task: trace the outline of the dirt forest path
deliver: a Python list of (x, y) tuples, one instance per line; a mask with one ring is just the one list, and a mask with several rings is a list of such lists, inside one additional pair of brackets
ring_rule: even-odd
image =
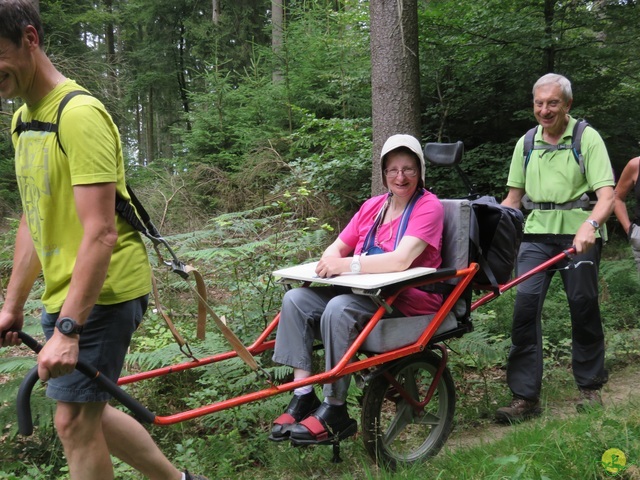
[[(640, 403), (640, 366), (632, 365), (616, 371), (610, 372), (609, 380), (603, 388), (602, 397), (605, 408), (616, 405), (622, 402), (628, 402), (634, 400)], [(457, 449), (492, 443), (502, 438), (511, 431), (509, 425), (501, 425), (491, 421), (487, 421), (474, 428), (466, 428), (454, 429), (445, 445), (445, 449), (453, 452)], [(552, 415), (558, 418), (567, 418), (578, 414), (575, 409), (575, 403), (578, 395), (576, 390), (575, 397), (568, 397), (562, 400), (546, 404), (544, 415)]]

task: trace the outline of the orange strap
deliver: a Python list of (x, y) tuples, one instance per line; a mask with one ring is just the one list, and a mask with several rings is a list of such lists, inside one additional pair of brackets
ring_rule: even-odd
[[(184, 271), (195, 279), (196, 284), (195, 288), (187, 277), (185, 281), (198, 301), (197, 338), (203, 340), (205, 337), (207, 313), (211, 316), (221, 332), (241, 359), (254, 371), (262, 370), (258, 365), (255, 359), (234, 333), (227, 326), (224, 322), (207, 303), (207, 295), (205, 283), (201, 274), (193, 267), (185, 264)], [(177, 330), (171, 319), (164, 310), (160, 301), (155, 277), (152, 274), (152, 286), (157, 310), (162, 316), (183, 353), (189, 357), (194, 358), (187, 343)]]
[[(189, 274), (193, 273), (198, 288), (194, 287), (186, 278), (185, 280), (191, 290), (198, 298), (199, 308), (199, 314), (202, 309), (212, 317), (217, 326), (241, 359), (254, 371), (261, 370), (254, 358), (238, 338), (218, 316), (212, 308), (208, 304), (206, 300), (206, 292), (204, 288), (204, 282), (200, 273), (192, 267), (188, 265), (184, 269)], [(204, 339), (204, 320), (202, 323), (203, 337)], [(199, 319), (198, 327), (200, 330), (200, 314)], [(204, 295), (200, 292), (204, 290)]]
[[(197, 339), (205, 340), (206, 324), (206, 317), (207, 311), (205, 306), (207, 297), (206, 287), (202, 275), (194, 268), (187, 266), (188, 272), (192, 272), (196, 280), (198, 295)], [(151, 277), (152, 283), (152, 290), (155, 301), (156, 308), (165, 321), (175, 340), (178, 344), (182, 352), (187, 356), (195, 360), (190, 348), (185, 339), (180, 335), (173, 322), (162, 306), (155, 276), (152, 273)]]

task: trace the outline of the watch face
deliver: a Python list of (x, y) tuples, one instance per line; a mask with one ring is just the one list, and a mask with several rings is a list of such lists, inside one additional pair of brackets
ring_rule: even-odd
[(66, 318), (61, 320), (59, 324), (59, 328), (61, 332), (67, 334), (72, 332), (74, 328), (74, 325), (72, 320)]
[(75, 333), (80, 333), (82, 329), (73, 319), (66, 317), (58, 320), (56, 324), (57, 327), (60, 332), (66, 335), (69, 335)]
[(359, 273), (361, 269), (361, 267), (359, 259), (353, 259), (350, 265), (351, 272), (354, 273)]

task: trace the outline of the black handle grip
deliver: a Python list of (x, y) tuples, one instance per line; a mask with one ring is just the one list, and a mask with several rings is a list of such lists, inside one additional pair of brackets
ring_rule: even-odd
[[(109, 393), (133, 413), (134, 417), (139, 421), (145, 423), (153, 423), (157, 416), (118, 386), (115, 382), (104, 376), (94, 367), (82, 361), (78, 361), (76, 365), (76, 369), (98, 384), (101, 388)], [(17, 404), (19, 431), (22, 435), (28, 436), (32, 434), (33, 428), (32, 418), (30, 404), (30, 397), (34, 386), (38, 379), (37, 366), (32, 368), (23, 381), (20, 386), (17, 398)], [(42, 347), (35, 339), (24, 332), (20, 331), (18, 334), (23, 343), (33, 350), (35, 353), (39, 353)]]
[(38, 375), (38, 366), (36, 365), (30, 370), (21, 383), (18, 391), (17, 400), (17, 407), (18, 425), (19, 433), (24, 436), (30, 436), (33, 432), (33, 425), (30, 400), (32, 391), (39, 378)]
[(153, 423), (157, 416), (131, 396), (110, 379), (101, 374), (96, 368), (82, 361), (78, 361), (76, 365), (76, 369), (97, 383), (101, 388), (109, 393), (133, 413), (135, 418), (139, 421), (145, 423)]

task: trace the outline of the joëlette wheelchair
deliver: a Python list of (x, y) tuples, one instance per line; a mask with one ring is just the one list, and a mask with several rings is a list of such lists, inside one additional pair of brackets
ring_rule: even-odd
[[(441, 342), (473, 331), (471, 313), (503, 292), (572, 255), (575, 249), (570, 248), (539, 266), (496, 288), (474, 284), (473, 279), (480, 266), (470, 258), (470, 226), (472, 210), (470, 199), (446, 199), (442, 201), (445, 216), (441, 267), (437, 269), (420, 268), (389, 274), (339, 276), (332, 279), (313, 279), (308, 266), (295, 267), (274, 272), (289, 288), (299, 281), (306, 285), (312, 282), (333, 283), (351, 287), (355, 293), (368, 296), (380, 306), (342, 359), (332, 370), (316, 374), (306, 379), (277, 384), (265, 381), (264, 388), (197, 408), (164, 416), (154, 414), (124, 391), (121, 386), (235, 358), (239, 355), (233, 350), (209, 357), (135, 374), (120, 378), (117, 385), (101, 376), (93, 367), (80, 363), (76, 367), (97, 382), (133, 413), (139, 421), (159, 425), (170, 425), (288, 392), (302, 386), (329, 383), (344, 375), (355, 374), (358, 383), (363, 389), (360, 428), (365, 448), (375, 462), (392, 468), (396, 465), (422, 461), (436, 454), (445, 443), (452, 429), (456, 402), (456, 388), (447, 364), (448, 350)], [(401, 291), (414, 286), (444, 293), (444, 301), (438, 312), (432, 315), (398, 318), (382, 318)], [(30, 408), (30, 394), (38, 378), (35, 367), (23, 380), (18, 396), (18, 414), (20, 434), (30, 435), (33, 429)], [(424, 155), (433, 165), (458, 167), (463, 151), (462, 142), (452, 144), (427, 144)], [(279, 313), (248, 349), (254, 357), (274, 348), (273, 338), (279, 319)], [(338, 439), (328, 438), (324, 443), (333, 445), (333, 461), (340, 461)], [(41, 348), (31, 337), (20, 331), (22, 340), (36, 352)], [(473, 290), (484, 291), (484, 295), (472, 302)]]

